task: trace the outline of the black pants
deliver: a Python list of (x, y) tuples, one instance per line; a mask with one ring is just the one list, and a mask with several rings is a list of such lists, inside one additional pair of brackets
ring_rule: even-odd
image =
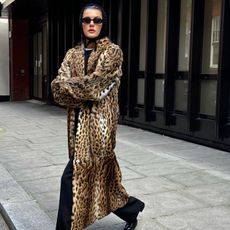
[[(61, 184), (60, 197), (58, 214), (57, 219), (56, 230), (70, 230), (71, 226), (72, 201), (72, 180), (73, 168), (73, 164), (72, 160), (70, 160), (67, 165), (63, 173), (61, 180)], [(136, 198), (130, 196), (128, 201), (126, 205), (123, 207), (118, 209), (113, 213), (115, 214), (122, 219), (127, 222), (131, 222), (135, 219), (136, 219), (139, 212), (143, 204), (143, 202), (142, 202)]]

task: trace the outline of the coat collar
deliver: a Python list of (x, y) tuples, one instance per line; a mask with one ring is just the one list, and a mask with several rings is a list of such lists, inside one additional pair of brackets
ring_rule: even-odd
[[(111, 45), (111, 40), (107, 37), (106, 37), (96, 40), (96, 46), (94, 50), (95, 51), (99, 51), (105, 49), (110, 43)], [(81, 42), (74, 48), (79, 48), (79, 46), (81, 50), (84, 51), (84, 44), (85, 43)]]
[[(100, 55), (111, 43), (110, 39), (107, 37), (103, 37), (105, 38), (99, 39), (96, 42), (96, 46), (94, 50), (92, 52), (88, 60), (87, 73), (88, 74), (92, 73), (95, 69), (96, 67), (97, 61)], [(78, 58), (82, 58), (82, 62), (84, 63), (84, 44), (82, 41), (78, 46), (74, 47), (79, 50), (81, 54)]]

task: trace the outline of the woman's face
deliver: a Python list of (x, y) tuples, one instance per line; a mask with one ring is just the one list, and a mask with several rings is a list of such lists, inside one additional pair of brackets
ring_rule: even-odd
[(100, 10), (96, 9), (93, 9), (89, 8), (84, 10), (82, 20), (82, 26), (84, 35), (88, 38), (91, 39), (98, 37), (100, 33), (102, 26), (103, 19), (102, 17), (102, 13)]

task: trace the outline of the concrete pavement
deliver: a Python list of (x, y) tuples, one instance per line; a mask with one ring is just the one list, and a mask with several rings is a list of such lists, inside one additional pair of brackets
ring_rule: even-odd
[[(146, 203), (146, 207), (140, 215), (137, 230), (164, 230), (168, 229), (179, 230), (230, 230), (230, 154), (226, 152), (141, 130), (121, 125), (118, 127), (116, 152), (123, 175), (123, 183), (129, 193), (141, 199)], [(32, 100), (24, 102), (0, 102), (0, 209), (10, 229), (25, 230), (54, 230), (57, 212), (61, 174), (68, 160), (66, 130), (66, 113), (64, 109)], [(121, 230), (125, 223), (113, 214), (106, 217), (86, 229), (88, 230)], [(0, 230), (3, 222), (0, 217)]]

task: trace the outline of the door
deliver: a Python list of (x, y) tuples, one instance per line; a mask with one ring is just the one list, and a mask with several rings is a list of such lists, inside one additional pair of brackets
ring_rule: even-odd
[(42, 26), (41, 30), (35, 33), (34, 32), (33, 39), (33, 86), (32, 94), (33, 98), (46, 101), (47, 97), (48, 88), (47, 81), (48, 83), (47, 74), (47, 26), (45, 22)]

